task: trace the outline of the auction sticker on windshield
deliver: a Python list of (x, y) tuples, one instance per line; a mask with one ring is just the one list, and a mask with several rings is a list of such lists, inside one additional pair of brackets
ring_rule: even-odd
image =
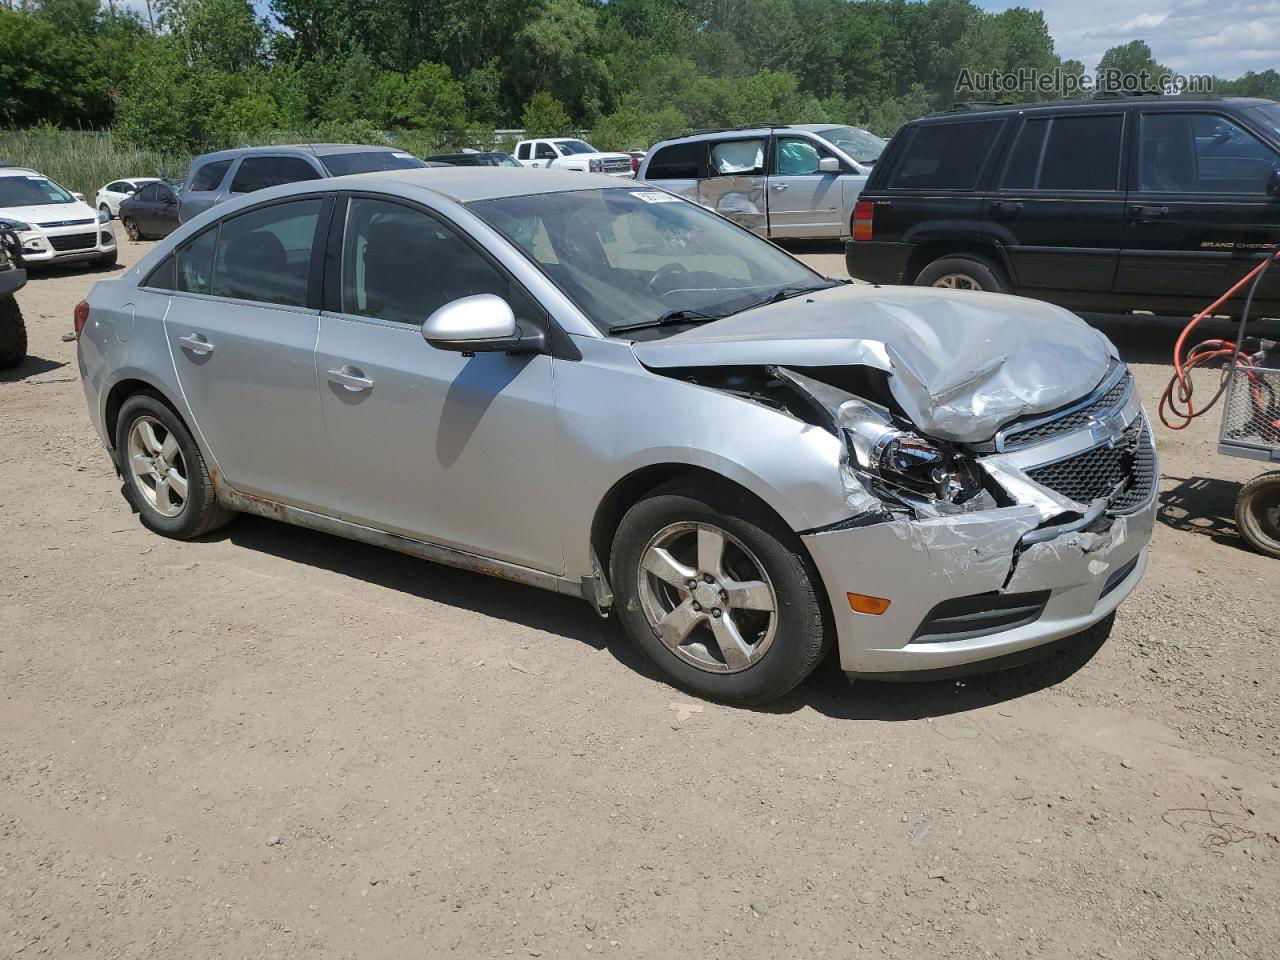
[(681, 202), (681, 198), (674, 195), (659, 191), (635, 191), (630, 194), (648, 203), (658, 203)]

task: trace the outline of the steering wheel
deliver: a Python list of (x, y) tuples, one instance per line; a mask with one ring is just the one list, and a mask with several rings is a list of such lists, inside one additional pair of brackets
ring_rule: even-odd
[[(658, 269), (647, 283), (647, 289), (652, 292), (656, 290), (660, 280), (668, 280), (680, 275), (687, 274), (687, 270), (681, 263), (673, 261), (664, 265)], [(663, 290), (662, 294), (669, 292), (669, 288)]]

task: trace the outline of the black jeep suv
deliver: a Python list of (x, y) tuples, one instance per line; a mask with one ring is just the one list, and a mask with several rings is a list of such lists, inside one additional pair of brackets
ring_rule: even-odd
[[(1163, 314), (1187, 314), (1207, 306), (1280, 241), (1280, 104), (1269, 100), (1181, 95), (1101, 98), (1045, 104), (958, 107), (905, 125), (891, 141), (857, 202), (845, 257), (850, 276), (878, 283), (927, 285), (1015, 293), (1082, 310), (1109, 311), (1147, 310)], [(1280, 271), (1270, 271), (1258, 293), (1255, 310), (1280, 311)], [(1224, 312), (1241, 307), (1238, 296)]]

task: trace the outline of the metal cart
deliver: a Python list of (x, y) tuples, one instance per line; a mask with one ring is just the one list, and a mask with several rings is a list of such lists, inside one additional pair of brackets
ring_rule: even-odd
[[(1268, 462), (1280, 466), (1280, 343), (1273, 342), (1251, 354), (1244, 354), (1238, 347), (1229, 370), (1218, 450), (1220, 454)], [(1253, 548), (1268, 556), (1280, 558), (1280, 468), (1254, 478), (1242, 487), (1235, 509), (1237, 525), (1241, 534)], [(1247, 311), (1242, 320), (1236, 344), (1243, 343)]]

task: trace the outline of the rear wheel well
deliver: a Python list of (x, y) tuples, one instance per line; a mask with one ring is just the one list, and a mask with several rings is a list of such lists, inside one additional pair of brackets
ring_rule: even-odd
[(904, 284), (913, 284), (921, 270), (930, 263), (943, 257), (950, 256), (976, 255), (990, 261), (1004, 276), (1007, 281), (1012, 279), (1003, 248), (994, 240), (978, 237), (954, 236), (943, 236), (927, 239), (916, 245), (905, 267), (902, 280)]
[(104, 422), (109, 444), (114, 448), (119, 413), (126, 400), (139, 393), (148, 393), (153, 395), (171, 409), (179, 419), (185, 421), (173, 403), (158, 389), (153, 384), (137, 379), (126, 379), (115, 384), (109, 391), (104, 412)]
[(688, 464), (666, 463), (651, 465), (637, 470), (618, 481), (606, 494), (596, 509), (591, 528), (591, 547), (602, 574), (608, 578), (614, 538), (624, 516), (630, 508), (659, 488), (677, 480), (699, 481), (729, 489), (754, 502), (778, 518), (785, 528), (791, 529), (766, 502), (745, 487), (709, 469)]

